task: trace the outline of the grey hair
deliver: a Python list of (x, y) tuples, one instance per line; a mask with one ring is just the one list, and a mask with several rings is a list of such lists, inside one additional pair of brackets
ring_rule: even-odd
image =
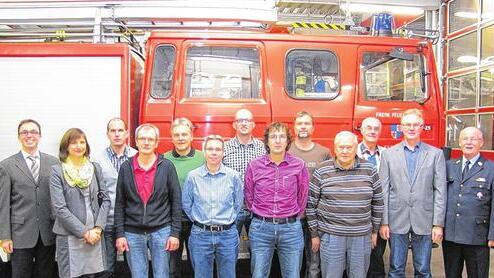
[(368, 117), (363, 120), (361, 125), (362, 127), (368, 125), (370, 121), (374, 121), (378, 122), (380, 127), (382, 127), (382, 123), (381, 122), (378, 118), (374, 117)]
[(143, 124), (142, 124), (136, 128), (135, 133), (135, 138), (138, 138), (139, 133), (143, 130), (152, 130), (155, 132), (156, 138), (154, 139), (158, 140), (159, 138), (159, 130), (155, 125), (147, 123)]
[(188, 118), (184, 117), (178, 117), (180, 118), (176, 118), (172, 123), (170, 129), (170, 133), (172, 133), (174, 128), (180, 126), (185, 126), (189, 128), (192, 135), (193, 131), (193, 125), (191, 121)]
[(358, 136), (353, 133), (349, 131), (340, 131), (334, 138), (334, 144), (336, 145), (337, 142), (343, 137), (351, 137), (352, 139), (352, 143), (356, 145), (358, 145)]
[(483, 141), (484, 139), (484, 138), (482, 130), (478, 128), (473, 126), (468, 126), (470, 127), (467, 127), (461, 130), (460, 135), (459, 133), (459, 138), (461, 139), (463, 134), (468, 131), (470, 130), (474, 130), (475, 131), (479, 134), (480, 134), (480, 137)]

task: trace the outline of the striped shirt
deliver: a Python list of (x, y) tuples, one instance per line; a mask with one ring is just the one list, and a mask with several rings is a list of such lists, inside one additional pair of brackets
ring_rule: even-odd
[(309, 200), (307, 205), (306, 214), (312, 238), (317, 237), (322, 233), (326, 233), (341, 236), (363, 236), (378, 231), (383, 211), (383, 194), (380, 180), (377, 171), (371, 162), (357, 158), (352, 168), (348, 169), (344, 169), (333, 159), (322, 162), (314, 172), (310, 182)]
[(243, 202), (243, 198), (242, 183), (238, 172), (222, 164), (217, 173), (210, 173), (205, 163), (203, 165), (189, 172), (186, 178), (182, 194), (182, 207), (184, 211), (191, 220), (206, 225), (226, 225), (231, 224), (235, 221)]

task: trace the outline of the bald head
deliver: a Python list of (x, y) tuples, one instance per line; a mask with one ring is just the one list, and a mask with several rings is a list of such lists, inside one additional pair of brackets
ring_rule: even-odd
[(382, 126), (380, 120), (374, 117), (368, 117), (363, 120), (361, 127), (361, 135), (362, 133), (364, 143), (369, 147), (372, 146), (376, 146), (380, 137)]
[(233, 127), (236, 131), (236, 135), (237, 137), (241, 137), (248, 138), (252, 136), (252, 132), (255, 126), (255, 124), (253, 120), (253, 114), (247, 109), (241, 109), (236, 112), (235, 116), (235, 120), (233, 123)]

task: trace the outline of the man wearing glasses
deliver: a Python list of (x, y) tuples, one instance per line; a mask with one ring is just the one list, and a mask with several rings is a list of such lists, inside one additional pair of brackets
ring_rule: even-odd
[(276, 248), (279, 256), (282, 278), (299, 277), (304, 243), (302, 228), (299, 218), (303, 216), (308, 196), (309, 173), (304, 161), (288, 153), (291, 141), (291, 136), (287, 125), (279, 122), (274, 122), (265, 129), (264, 136), (264, 143), (267, 154), (251, 161), (248, 166), (245, 176), (245, 183), (244, 194), (246, 207), (253, 213), (253, 218), (250, 226), (249, 237), (251, 249), (251, 266), (252, 278), (268, 278), (274, 249)]
[(423, 130), (423, 116), (421, 111), (417, 109), (409, 109), (402, 114), (401, 121), (401, 126), (405, 139), (400, 143), (386, 150), (382, 153), (380, 170), (379, 175), (383, 183), (384, 201), (384, 211), (380, 231), (382, 239), (390, 241), (390, 266), (389, 277), (405, 277), (405, 272), (409, 241), (411, 243), (415, 276), (422, 277), (431, 277), (430, 261), (431, 259), (432, 241), (442, 241), (446, 207), (446, 176), (445, 161), (442, 151), (421, 141), (420, 136)]
[(465, 262), (468, 277), (489, 277), (489, 264), (490, 248), (494, 247), (494, 215), (493, 208), (494, 162), (485, 159), (479, 152), (484, 143), (482, 131), (475, 127), (467, 127), (460, 132), (459, 143), (462, 153), (462, 158), (455, 160), (448, 160), (447, 165), (447, 177), (448, 185), (446, 218), (445, 223), (443, 247), (444, 268), (446, 277), (461, 277)]
[(218, 277), (223, 278), (236, 278), (236, 264), (239, 248), (239, 236), (234, 224), (243, 202), (242, 184), (239, 173), (223, 164), (224, 143), (222, 138), (217, 135), (211, 135), (205, 138), (204, 149), (206, 163), (189, 173), (186, 179), (182, 196), (183, 204), (183, 209), (189, 218), (193, 222), (192, 231), (189, 239), (191, 256), (196, 277), (213, 277), (214, 262), (216, 261)]
[[(363, 120), (360, 130), (363, 138), (362, 142), (357, 146), (357, 156), (368, 161), (379, 171), (381, 154), (384, 150), (384, 147), (378, 145), (378, 141), (381, 135), (382, 125), (379, 119), (372, 117), (368, 117)], [(386, 247), (387, 241), (383, 239), (377, 234), (377, 241), (376, 246), (372, 249), (369, 268), (367, 273), (367, 277), (372, 278), (385, 278), (385, 270), (383, 257)]]
[(52, 156), (39, 151), (38, 146), (41, 136), (41, 128), (39, 123), (31, 119), (21, 120), (18, 126), (18, 139), (21, 145), (21, 151), (14, 155), (0, 162), (0, 218), (2, 222), (0, 226), (0, 239), (4, 251), (11, 254), (12, 268), (12, 277), (52, 277), (56, 274), (55, 251), (55, 236), (52, 231), (53, 221), (49, 189), (51, 170), (51, 166), (58, 163), (58, 159)]
[[(243, 184), (245, 172), (249, 162), (258, 157), (265, 154), (264, 144), (259, 140), (253, 137), (252, 133), (255, 127), (255, 124), (252, 113), (246, 109), (239, 109), (235, 115), (235, 121), (231, 124), (235, 130), (235, 137), (225, 143), (224, 156), (223, 161), (224, 165), (233, 169), (240, 173), (240, 176)], [(245, 209), (244, 205), (243, 205), (236, 221), (236, 224), (239, 235), (241, 234), (244, 225), (247, 233), (248, 233), (250, 224), (250, 212)]]
[(169, 277), (169, 261), (170, 253), (178, 248), (182, 214), (181, 197), (181, 191), (176, 171), (174, 165), (162, 156), (155, 153), (158, 146), (159, 131), (156, 126), (149, 124), (143, 124), (136, 129), (136, 144), (139, 152), (132, 158), (122, 164), (118, 177), (114, 220), (116, 229), (116, 246), (118, 251), (126, 251), (128, 265), (134, 278), (148, 277), (148, 248), (150, 249), (153, 272), (153, 277)]

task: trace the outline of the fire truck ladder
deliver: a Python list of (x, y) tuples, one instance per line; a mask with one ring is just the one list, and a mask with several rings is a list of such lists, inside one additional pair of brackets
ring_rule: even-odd
[(30, 1), (26, 0), (16, 1), (0, 1), (0, 42), (19, 41), (39, 42), (54, 41), (88, 42), (101, 43), (126, 42), (139, 52), (143, 52), (143, 44), (149, 31), (153, 30), (180, 27), (205, 28), (240, 27), (251, 28), (264, 28), (268, 25), (277, 22), (277, 13), (275, 7), (275, 0), (252, 0), (248, 1), (234, 0), (227, 1), (223, 0), (211, 1), (165, 1), (79, 1), (65, 0), (43, 1)]

